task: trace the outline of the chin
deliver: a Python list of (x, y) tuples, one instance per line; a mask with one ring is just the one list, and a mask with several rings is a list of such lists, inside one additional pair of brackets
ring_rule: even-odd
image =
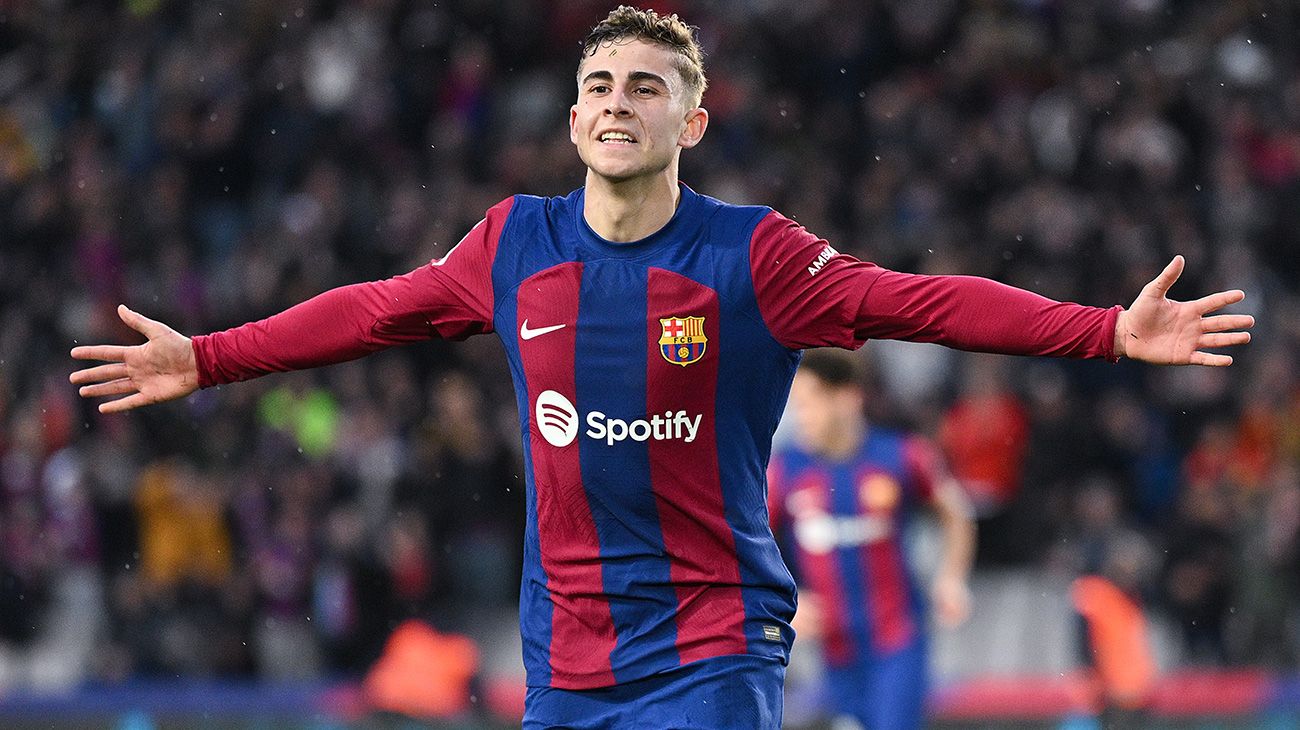
[(645, 177), (647, 174), (647, 170), (641, 169), (632, 169), (609, 166), (591, 165), (592, 171), (602, 178), (615, 183), (622, 182), (640, 177)]
[(591, 170), (601, 177), (612, 182), (623, 182), (628, 180), (653, 177), (661, 174), (668, 169), (671, 161), (661, 164), (653, 163), (647, 164), (608, 163), (604, 164), (598, 160), (588, 166)]

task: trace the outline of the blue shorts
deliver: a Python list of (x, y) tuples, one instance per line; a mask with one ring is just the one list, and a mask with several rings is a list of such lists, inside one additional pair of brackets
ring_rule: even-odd
[(924, 725), (924, 707), (928, 686), (928, 654), (925, 640), (919, 640), (890, 655), (862, 660), (845, 667), (826, 667), (826, 679), (832, 705), (837, 714), (853, 716), (868, 730), (917, 730)]
[(656, 675), (611, 687), (588, 690), (568, 690), (545, 687), (530, 687), (527, 691), (523, 724), (524, 730), (634, 728), (638, 730), (715, 730), (723, 728), (742, 728), (746, 730), (777, 730), (781, 725), (785, 666), (775, 659), (748, 655), (729, 655), (700, 660)]

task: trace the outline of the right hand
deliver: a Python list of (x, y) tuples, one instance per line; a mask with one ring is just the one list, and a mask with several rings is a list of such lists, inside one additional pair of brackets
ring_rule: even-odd
[(147, 343), (133, 346), (103, 345), (79, 346), (70, 351), (74, 359), (101, 361), (109, 363), (73, 372), (69, 379), (72, 384), (81, 386), (78, 392), (83, 397), (123, 396), (100, 404), (97, 409), (102, 413), (122, 412), (146, 405), (182, 398), (198, 389), (198, 373), (191, 340), (162, 323), (141, 315), (120, 304), (117, 312), (123, 322), (146, 337)]

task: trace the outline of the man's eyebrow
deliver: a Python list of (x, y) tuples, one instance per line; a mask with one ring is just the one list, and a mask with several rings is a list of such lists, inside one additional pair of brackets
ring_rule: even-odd
[(655, 82), (662, 86), (667, 87), (667, 83), (665, 79), (655, 74), (644, 71), (633, 71), (628, 76), (629, 80), (636, 81), (646, 80)]
[[(661, 76), (647, 71), (633, 71), (628, 74), (629, 81), (643, 81), (648, 80), (667, 88), (668, 84)], [(589, 73), (583, 77), (582, 82), (584, 85), (593, 80), (599, 80), (611, 82), (614, 80), (612, 73), (606, 70), (597, 70)]]

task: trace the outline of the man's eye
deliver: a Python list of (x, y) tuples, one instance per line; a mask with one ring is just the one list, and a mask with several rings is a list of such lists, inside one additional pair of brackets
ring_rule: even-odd
[(648, 95), (656, 93), (654, 89), (649, 87), (639, 87), (636, 89), (636, 93), (644, 95)]
[(608, 91), (609, 87), (602, 85), (598, 85), (591, 87), (590, 92), (593, 93), (604, 93)]

